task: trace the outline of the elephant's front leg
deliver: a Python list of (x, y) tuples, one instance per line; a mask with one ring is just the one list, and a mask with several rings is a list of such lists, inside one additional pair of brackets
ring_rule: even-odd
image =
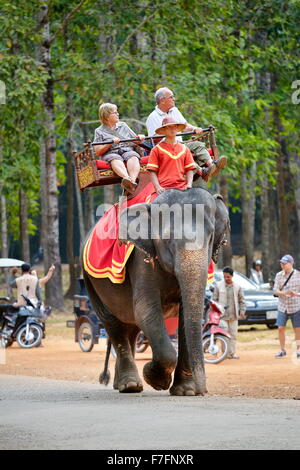
[(178, 342), (178, 357), (177, 364), (174, 375), (174, 379), (172, 387), (170, 389), (170, 394), (180, 396), (195, 396), (197, 393), (197, 388), (193, 378), (189, 360), (184, 327), (184, 321), (182, 303), (180, 303), (179, 312)]
[(177, 361), (176, 351), (173, 347), (165, 327), (161, 304), (160, 293), (156, 286), (152, 286), (148, 284), (146, 290), (144, 287), (143, 292), (136, 292), (134, 298), (134, 309), (136, 321), (139, 327), (143, 330), (151, 345), (153, 357), (151, 361), (144, 366), (143, 372), (144, 380), (156, 390), (165, 390), (169, 388), (172, 380), (172, 372), (174, 371)]

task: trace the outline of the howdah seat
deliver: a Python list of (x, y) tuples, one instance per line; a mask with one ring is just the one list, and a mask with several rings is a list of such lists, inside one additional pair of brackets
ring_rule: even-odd
[[(80, 190), (82, 191), (87, 188), (116, 184), (121, 182), (121, 178), (114, 173), (109, 164), (97, 157), (93, 146), (101, 144), (95, 144), (90, 141), (84, 144), (83, 149), (79, 152), (73, 152), (75, 164), (75, 169)], [(203, 130), (203, 134), (193, 140), (208, 140), (207, 146), (209, 152), (215, 161), (218, 159), (218, 151), (215, 136), (215, 128), (212, 126)], [(140, 172), (142, 174), (147, 172), (146, 168), (148, 160), (148, 156), (146, 155), (149, 151), (149, 146), (144, 145), (141, 142), (140, 146), (144, 149), (145, 155), (140, 162), (141, 167)], [(177, 135), (190, 135), (195, 134), (194, 132), (186, 132)], [(147, 139), (153, 139), (153, 137), (148, 137)], [(107, 142), (101, 142), (102, 145)]]

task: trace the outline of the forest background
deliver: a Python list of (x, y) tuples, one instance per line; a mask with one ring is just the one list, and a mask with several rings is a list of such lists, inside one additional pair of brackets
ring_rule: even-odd
[(80, 150), (84, 141), (93, 138), (93, 131), (98, 125), (98, 105), (103, 102), (116, 103), (124, 120), (137, 132), (145, 132), (144, 122), (154, 106), (154, 91), (161, 86), (168, 86), (175, 92), (177, 105), (189, 122), (204, 127), (212, 123), (217, 127), (217, 139), (220, 152), (228, 157), (228, 168), (209, 188), (214, 192), (220, 192), (228, 202), (233, 230), (229, 246), (222, 251), (220, 264), (230, 264), (232, 253), (244, 254), (248, 273), (255, 253), (260, 249), (266, 279), (277, 271), (279, 256), (290, 252), (300, 266), (300, 173), (299, 150), (300, 72), (300, 0), (239, 1), (235, 0), (126, 0), (87, 0), (83, 1), (47, 0), (9, 1), (1, 0), (0, 7), (0, 127), (1, 257), (15, 257), (34, 262), (39, 248), (43, 249), (45, 271), (54, 262), (56, 266), (55, 276), (46, 286), (46, 303), (61, 309), (64, 303), (61, 266), (62, 261), (69, 264), (70, 286), (65, 296), (73, 295), (80, 269), (78, 261), (80, 243), (96, 220), (96, 207), (103, 202), (115, 203), (119, 189), (116, 185), (79, 192), (74, 174), (73, 151)]

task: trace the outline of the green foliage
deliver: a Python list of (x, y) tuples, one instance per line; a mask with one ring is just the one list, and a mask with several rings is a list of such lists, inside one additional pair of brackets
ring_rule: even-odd
[[(291, 83), (299, 78), (299, 30), (300, 12), (298, 0), (264, 0), (260, 2), (229, 0), (209, 0), (202, 2), (195, 0), (128, 0), (125, 4), (119, 0), (87, 1), (69, 19), (62, 31), (59, 30), (64, 19), (79, 2), (56, 0), (51, 1), (50, 18), (53, 41), (51, 51), (52, 77), (48, 76), (37, 59), (36, 45), (41, 39), (38, 20), (40, 4), (39, 0), (13, 2), (1, 1), (1, 15), (0, 78), (7, 85), (7, 104), (0, 107), (1, 118), (0, 131), (4, 160), (0, 177), (10, 202), (10, 218), (14, 221), (17, 214), (15, 195), (19, 184), (23, 184), (33, 200), (31, 215), (35, 213), (39, 190), (39, 139), (47, 130), (41, 127), (41, 98), (47, 79), (54, 78), (58, 176), (59, 184), (64, 184), (65, 150), (69, 129), (66, 121), (67, 99), (72, 103), (72, 122), (98, 120), (98, 104), (107, 101), (118, 103), (121, 115), (144, 121), (154, 106), (153, 94), (157, 87), (167, 85), (175, 91), (178, 106), (189, 122), (203, 126), (213, 123), (217, 128), (217, 137), (221, 153), (227, 154), (229, 161), (230, 192), (239, 195), (240, 175), (255, 163), (257, 171), (257, 193), (263, 179), (267, 178), (273, 185), (276, 181), (276, 161), (277, 135), (272, 123), (274, 108), (278, 109), (291, 151), (299, 147), (299, 108), (291, 103)], [(77, 144), (85, 140), (83, 129), (74, 124)], [(87, 127), (88, 138), (93, 138), (92, 128), (97, 125)]]

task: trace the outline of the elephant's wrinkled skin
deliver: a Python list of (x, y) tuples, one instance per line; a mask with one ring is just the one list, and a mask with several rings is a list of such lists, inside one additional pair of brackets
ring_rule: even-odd
[[(219, 243), (228, 225), (228, 212), (222, 200), (212, 196), (208, 191), (200, 188), (193, 188), (185, 191), (169, 190), (158, 196), (152, 204), (190, 204), (193, 209), (193, 225), (195, 221), (195, 212), (196, 204), (204, 204), (204, 244), (186, 245), (186, 239), (174, 239), (174, 231), (172, 227), (170, 239), (162, 239), (162, 229), (158, 239), (146, 239), (131, 240), (129, 236), (123, 237), (134, 243), (140, 249), (135, 249), (128, 260), (126, 280), (123, 284), (114, 284), (108, 279), (95, 279), (84, 272), (84, 278), (90, 299), (97, 313), (104, 325), (111, 339), (117, 354), (114, 383), (114, 388), (122, 392), (142, 392), (143, 386), (134, 361), (135, 339), (141, 328), (150, 342), (153, 355), (152, 360), (144, 366), (143, 374), (145, 381), (157, 390), (169, 389), (172, 379), (172, 373), (175, 369), (173, 383), (169, 392), (174, 395), (202, 395), (207, 391), (206, 386), (201, 331), (201, 324), (208, 265), (214, 249), (213, 245)], [(163, 319), (164, 313), (173, 302), (180, 304), (179, 313), (179, 345), (178, 358), (167, 333)], [(136, 221), (136, 205), (122, 213), (120, 224), (123, 232), (127, 216), (129, 222)], [(145, 220), (149, 220), (151, 204), (141, 204), (137, 207), (144, 213)], [(145, 262), (145, 252), (156, 258), (153, 262)], [(214, 230), (217, 224), (219, 233)], [(216, 214), (218, 221), (216, 225)]]

